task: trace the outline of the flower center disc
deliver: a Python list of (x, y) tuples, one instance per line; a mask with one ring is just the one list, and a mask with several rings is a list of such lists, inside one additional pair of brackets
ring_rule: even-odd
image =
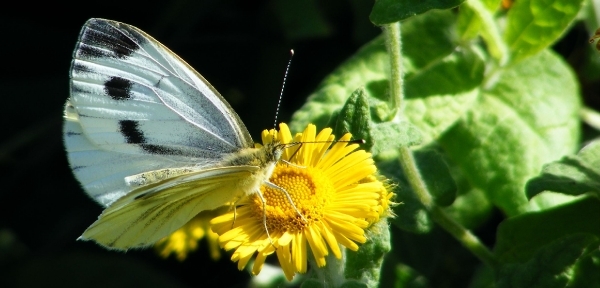
[[(266, 213), (267, 225), (269, 231), (278, 232), (286, 232), (295, 233), (314, 222), (320, 221), (323, 216), (324, 208), (330, 202), (335, 190), (333, 184), (324, 174), (320, 169), (309, 167), (296, 167), (285, 164), (277, 165), (269, 181), (288, 192), (293, 204), (290, 202), (284, 191), (271, 188), (265, 185), (261, 185), (261, 191), (266, 202), (266, 212), (263, 212), (262, 202), (258, 196), (254, 196), (254, 216), (262, 221), (263, 217), (263, 213)], [(299, 216), (298, 212), (302, 214), (306, 222)]]

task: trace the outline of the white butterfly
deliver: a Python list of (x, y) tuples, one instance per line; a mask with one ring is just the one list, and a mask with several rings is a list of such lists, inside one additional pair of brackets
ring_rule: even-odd
[(224, 99), (202, 76), (166, 47), (136, 27), (110, 20), (90, 19), (83, 26), (73, 57), (71, 69), (71, 96), (65, 108), (64, 140), (71, 168), (88, 195), (107, 208), (79, 239), (92, 240), (111, 249), (125, 249), (150, 245), (181, 227), (199, 212), (231, 204), (245, 196), (255, 193), (262, 197), (259, 188), (262, 184), (273, 186), (268, 180), (286, 145), (276, 143), (255, 149), (251, 136), (238, 116)]

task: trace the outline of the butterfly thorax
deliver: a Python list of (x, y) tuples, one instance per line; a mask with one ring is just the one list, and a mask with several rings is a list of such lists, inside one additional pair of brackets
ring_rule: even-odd
[(239, 186), (245, 193), (247, 195), (254, 193), (263, 183), (268, 181), (277, 163), (281, 157), (283, 150), (285, 146), (278, 143), (280, 142), (266, 143), (265, 146), (258, 148), (242, 148), (238, 153), (233, 153), (226, 157), (222, 163), (225, 166), (255, 166), (259, 168), (252, 175), (241, 182)]
[(281, 157), (283, 151), (284, 145), (282, 145), (278, 142), (266, 143), (263, 147), (257, 148), (243, 148), (239, 151), (226, 156), (222, 163), (224, 167), (225, 166), (237, 166), (242, 165), (257, 166), (262, 169), (266, 168), (277, 163)]

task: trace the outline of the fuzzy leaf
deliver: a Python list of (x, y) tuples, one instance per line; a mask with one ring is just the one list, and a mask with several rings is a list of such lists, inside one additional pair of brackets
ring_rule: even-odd
[(580, 103), (576, 81), (572, 71), (561, 59), (551, 52), (546, 51), (504, 70), (498, 77), (496, 83), (488, 90), (481, 94), (475, 106), (463, 116), (462, 120), (444, 135), (440, 141), (450, 158), (459, 165), (465, 176), (474, 187), (485, 191), (489, 200), (509, 215), (517, 215), (531, 209), (536, 210), (547, 205), (545, 197), (536, 198), (530, 206), (524, 192), (526, 181), (538, 173), (541, 166), (573, 151), (577, 145), (579, 136), (579, 121), (578, 114)]
[(600, 141), (594, 141), (586, 146), (575, 156), (568, 156), (558, 161), (545, 165), (540, 176), (534, 178), (527, 183), (526, 192), (528, 197), (531, 198), (540, 193), (546, 190), (559, 192), (571, 195), (580, 195), (584, 193), (592, 192), (600, 196)]
[[(362, 245), (357, 252), (346, 250), (346, 264), (344, 273), (346, 279), (353, 279), (360, 280), (364, 287), (376, 287), (379, 282), (381, 270), (385, 255), (391, 250), (389, 225), (385, 218), (368, 227), (368, 235), (369, 241)], [(356, 287), (358, 286), (343, 286), (350, 283), (346, 282), (342, 287)]]
[[(484, 65), (480, 57), (468, 47), (457, 48), (459, 42), (452, 31), (456, 16), (447, 11), (432, 11), (402, 24), (403, 48), (403, 65), (405, 72), (405, 85), (406, 105), (404, 111), (407, 120), (418, 128), (422, 133), (424, 144), (433, 140), (455, 123), (470, 107), (476, 98), (482, 79)], [(292, 131), (299, 131), (309, 123), (322, 127), (331, 122), (332, 117), (336, 115), (346, 102), (347, 98), (359, 87), (364, 87), (371, 111), (371, 116), (374, 123), (382, 122), (377, 115), (386, 115), (387, 74), (389, 67), (387, 52), (382, 38), (377, 38), (365, 46), (328, 76), (323, 81), (301, 109), (296, 111), (290, 124)]]
[(414, 152), (414, 156), (421, 175), (436, 204), (443, 207), (451, 205), (456, 198), (457, 188), (456, 184), (451, 176), (447, 165), (440, 155), (435, 151), (422, 149)]
[(541, 287), (539, 288), (565, 287), (572, 277), (572, 270), (575, 266), (579, 258), (587, 249), (592, 244), (598, 245), (598, 238), (594, 236), (585, 234), (578, 234), (564, 237), (553, 242), (539, 250), (532, 259), (524, 263), (508, 264), (503, 267), (500, 271), (497, 284), (496, 286), (500, 288), (509, 287)]
[(504, 38), (512, 54), (512, 61), (518, 61), (541, 51), (549, 46), (561, 37), (573, 20), (582, 6), (583, 0), (516, 0), (508, 13)]
[(583, 199), (575, 201), (542, 211), (528, 213), (505, 220), (499, 225), (497, 235), (496, 246), (494, 252), (501, 261), (506, 263), (523, 262), (529, 259), (542, 247), (559, 238), (579, 233), (594, 235), (600, 238), (600, 200), (592, 197), (588, 197)]

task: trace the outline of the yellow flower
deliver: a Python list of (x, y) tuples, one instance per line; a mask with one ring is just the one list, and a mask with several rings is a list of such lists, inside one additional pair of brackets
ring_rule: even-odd
[(210, 255), (213, 260), (217, 260), (220, 259), (221, 253), (218, 241), (218, 234), (212, 231), (209, 223), (212, 218), (225, 212), (229, 209), (226, 208), (222, 208), (212, 211), (203, 211), (197, 215), (185, 225), (174, 232), (170, 235), (158, 241), (154, 246), (161, 257), (166, 258), (173, 253), (180, 262), (186, 259), (188, 254), (196, 250), (201, 239), (206, 237), (208, 243)]
[[(270, 179), (271, 182), (287, 191), (291, 197), (293, 205), (282, 191), (262, 186), (261, 191), (266, 203), (266, 212), (258, 195), (252, 195), (239, 203), (234, 220), (234, 210), (211, 220), (213, 230), (220, 235), (219, 242), (225, 250), (235, 250), (232, 256), (233, 262), (238, 261), (238, 269), (243, 269), (256, 253), (252, 274), (258, 275), (267, 256), (275, 252), (287, 279), (291, 280), (296, 272), (304, 273), (307, 269), (307, 253), (311, 251), (319, 267), (324, 266), (326, 257), (330, 252), (340, 260), (342, 256), (340, 245), (355, 251), (359, 248), (358, 243), (366, 243), (365, 229), (372, 223), (389, 214), (390, 198), (393, 194), (387, 192), (384, 185), (375, 176), (377, 170), (369, 152), (358, 150), (359, 144), (347, 143), (351, 138), (351, 134), (346, 134), (336, 143), (330, 128), (322, 130), (317, 136), (315, 125), (309, 125), (304, 132), (292, 137), (287, 125), (281, 123), (279, 131), (263, 131), (262, 136), (263, 144), (269, 143), (276, 139), (282, 143), (296, 142), (300, 143), (285, 150)], [(265, 213), (269, 239), (263, 225), (263, 217)], [(299, 216), (294, 207), (303, 215), (304, 219)]]

